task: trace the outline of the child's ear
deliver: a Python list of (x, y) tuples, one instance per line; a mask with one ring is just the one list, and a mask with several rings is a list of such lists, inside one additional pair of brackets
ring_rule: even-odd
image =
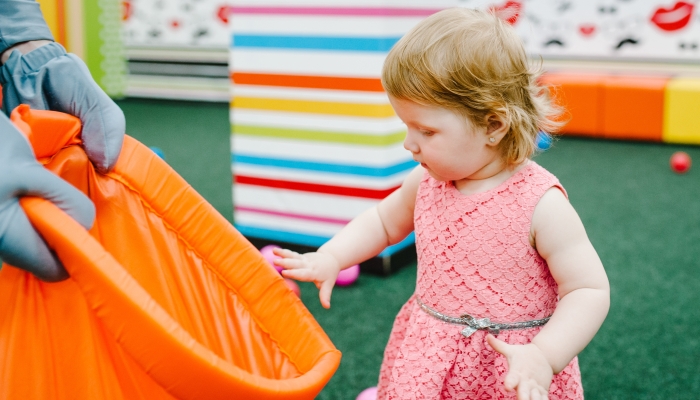
[(489, 141), (488, 144), (493, 146), (498, 145), (509, 129), (509, 125), (505, 119), (501, 115), (493, 113), (486, 116), (486, 134)]

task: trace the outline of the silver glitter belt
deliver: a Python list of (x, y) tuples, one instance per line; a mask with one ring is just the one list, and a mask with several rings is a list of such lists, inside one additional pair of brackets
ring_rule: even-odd
[(465, 325), (465, 327), (461, 332), (462, 336), (469, 337), (478, 330), (485, 330), (494, 335), (498, 335), (501, 330), (514, 330), (532, 328), (545, 325), (550, 320), (551, 316), (541, 319), (520, 322), (508, 323), (492, 323), (489, 318), (476, 318), (466, 313), (458, 318), (445, 315), (433, 309), (426, 305), (416, 296), (417, 303), (426, 313), (439, 320), (449, 323), (459, 325)]

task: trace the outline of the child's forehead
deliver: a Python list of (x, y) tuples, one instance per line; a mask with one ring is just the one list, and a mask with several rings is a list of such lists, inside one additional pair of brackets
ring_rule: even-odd
[(391, 102), (398, 117), (406, 124), (436, 126), (464, 119), (464, 116), (454, 110), (437, 105), (420, 103), (413, 100), (405, 99), (391, 98)]

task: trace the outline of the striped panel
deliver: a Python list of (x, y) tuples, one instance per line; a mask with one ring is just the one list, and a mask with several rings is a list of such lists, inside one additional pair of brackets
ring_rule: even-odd
[(344, 174), (374, 177), (386, 177), (412, 169), (419, 164), (412, 160), (403, 162), (385, 167), (377, 167), (361, 165), (324, 163), (309, 161), (298, 159), (285, 159), (251, 156), (235, 153), (232, 157), (232, 163), (249, 164), (262, 166), (266, 166), (296, 170), (303, 170), (316, 171), (333, 174)]
[(322, 76), (293, 75), (287, 74), (272, 74), (241, 72), (235, 72), (231, 74), (232, 81), (236, 84), (285, 87), (325, 89), (362, 91), (375, 92), (383, 92), (383, 88), (380, 79), (376, 78), (365, 78)]
[(255, 213), (265, 215), (280, 217), (319, 222), (334, 224), (343, 226), (352, 221), (349, 219), (340, 219), (324, 217), (317, 217), (287, 212), (282, 212), (269, 210), (253, 207), (237, 206), (234, 211), (241, 213)]
[(351, 91), (345, 90), (325, 90), (301, 88), (278, 87), (236, 84), (231, 91), (232, 98), (272, 98), (276, 99), (333, 102), (388, 105), (389, 101), (388, 96), (383, 92), (370, 92), (355, 90)]
[(332, 194), (332, 195), (357, 197), (380, 200), (386, 197), (399, 187), (382, 190), (361, 188), (357, 187), (348, 187), (310, 183), (280, 180), (278, 179), (267, 179), (254, 177), (250, 177), (237, 174), (234, 181), (235, 184), (245, 184), (273, 188), (286, 189), (314, 193)]
[(367, 136), (385, 136), (394, 134), (400, 131), (405, 132), (405, 126), (398, 117), (394, 116), (387, 118), (369, 118), (339, 115), (318, 114), (314, 115), (305, 113), (277, 112), (265, 110), (241, 109), (231, 108), (230, 118), (235, 124), (243, 124), (249, 126), (257, 126), (281, 128), (340, 133), (350, 133)]
[[(373, 3), (355, 2), (356, 7), (296, 6), (292, 7), (264, 6), (266, 0), (249, 4), (237, 3), (233, 6), (231, 68), (232, 171), (234, 175), (234, 218), (238, 229), (245, 235), (269, 240), (320, 246), (351, 220), (398, 188), (407, 174), (417, 165), (402, 145), (406, 129), (393, 111), (379, 79), (386, 54), (401, 36), (424, 17), (439, 10), (398, 7), (372, 7)], [(412, 243), (415, 239), (411, 236), (403, 243), (389, 248), (381, 255), (388, 255)]]
[[(234, 223), (235, 227), (245, 236), (274, 241), (278, 241), (303, 245), (314, 247), (319, 247), (329, 240), (330, 236), (304, 234), (294, 231), (287, 231), (279, 229), (277, 226), (270, 228), (265, 228), (239, 223)], [(381, 257), (388, 257), (409, 246), (415, 242), (415, 236), (413, 232), (400, 243), (388, 247), (377, 256)]]
[(372, 207), (379, 202), (375, 199), (349, 196), (342, 196), (325, 193), (316, 193), (279, 188), (274, 188), (240, 183), (233, 186), (233, 193), (236, 200), (235, 207), (243, 207), (282, 213), (287, 213), (318, 218), (324, 218), (338, 220), (350, 220), (364, 211)]
[(313, 50), (343, 51), (362, 52), (380, 52), (385, 53), (389, 51), (394, 44), (398, 41), (399, 37), (341, 37), (319, 36), (297, 36), (233, 34), (233, 45), (237, 47), (288, 49)]
[(354, 175), (328, 174), (323, 172), (294, 170), (247, 164), (232, 164), (232, 172), (237, 176), (244, 176), (268, 179), (301, 182), (344, 187), (359, 187), (370, 189), (383, 190), (400, 186), (410, 170), (386, 177), (371, 177)]
[(384, 105), (336, 102), (310, 101), (287, 99), (264, 98), (248, 97), (238, 97), (232, 100), (232, 104), (234, 108), (278, 111), (283, 112), (298, 112), (324, 114), (386, 118), (394, 115), (393, 110), (389, 104)]
[(296, 74), (314, 76), (334, 76), (379, 78), (386, 53), (380, 53), (364, 52), (360, 53), (300, 50), (247, 48), (233, 47), (231, 55), (231, 64), (234, 71), (241, 71), (280, 74)]
[(369, 16), (380, 17), (413, 16), (426, 17), (441, 10), (440, 9), (424, 8), (414, 8), (364, 7), (274, 7), (234, 6), (230, 9), (234, 15), (244, 14), (263, 15), (284, 15), (305, 16), (309, 15), (324, 16)]
[(251, 136), (269, 138), (273, 138), (281, 140), (290, 140), (320, 142), (384, 147), (400, 143), (404, 140), (406, 133), (404, 130), (380, 136), (376, 136), (357, 133), (324, 131), (275, 127), (246, 125), (239, 125), (235, 124), (231, 126), (234, 137)]
[(306, 161), (339, 164), (353, 164), (360, 163), (366, 166), (372, 166), (376, 168), (382, 168), (411, 160), (411, 155), (400, 143), (390, 146), (367, 146), (339, 144), (317, 141), (305, 141), (263, 138), (243, 135), (234, 135), (232, 139), (232, 150), (239, 154), (252, 156), (285, 159), (290, 157), (299, 158), (303, 156)]

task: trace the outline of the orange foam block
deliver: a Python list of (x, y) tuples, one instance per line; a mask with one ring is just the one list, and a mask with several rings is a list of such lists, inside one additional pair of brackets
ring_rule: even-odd
[(602, 137), (602, 116), (604, 93), (603, 85), (607, 77), (603, 75), (583, 74), (559, 72), (554, 72), (542, 75), (541, 82), (549, 88), (555, 103), (564, 108), (565, 112), (562, 118), (568, 121), (561, 129), (560, 133), (598, 137)]
[(670, 77), (660, 76), (611, 76), (604, 79), (602, 87), (603, 95), (601, 119), (602, 123), (602, 133), (605, 138), (658, 141), (662, 141), (664, 103), (665, 89)]

